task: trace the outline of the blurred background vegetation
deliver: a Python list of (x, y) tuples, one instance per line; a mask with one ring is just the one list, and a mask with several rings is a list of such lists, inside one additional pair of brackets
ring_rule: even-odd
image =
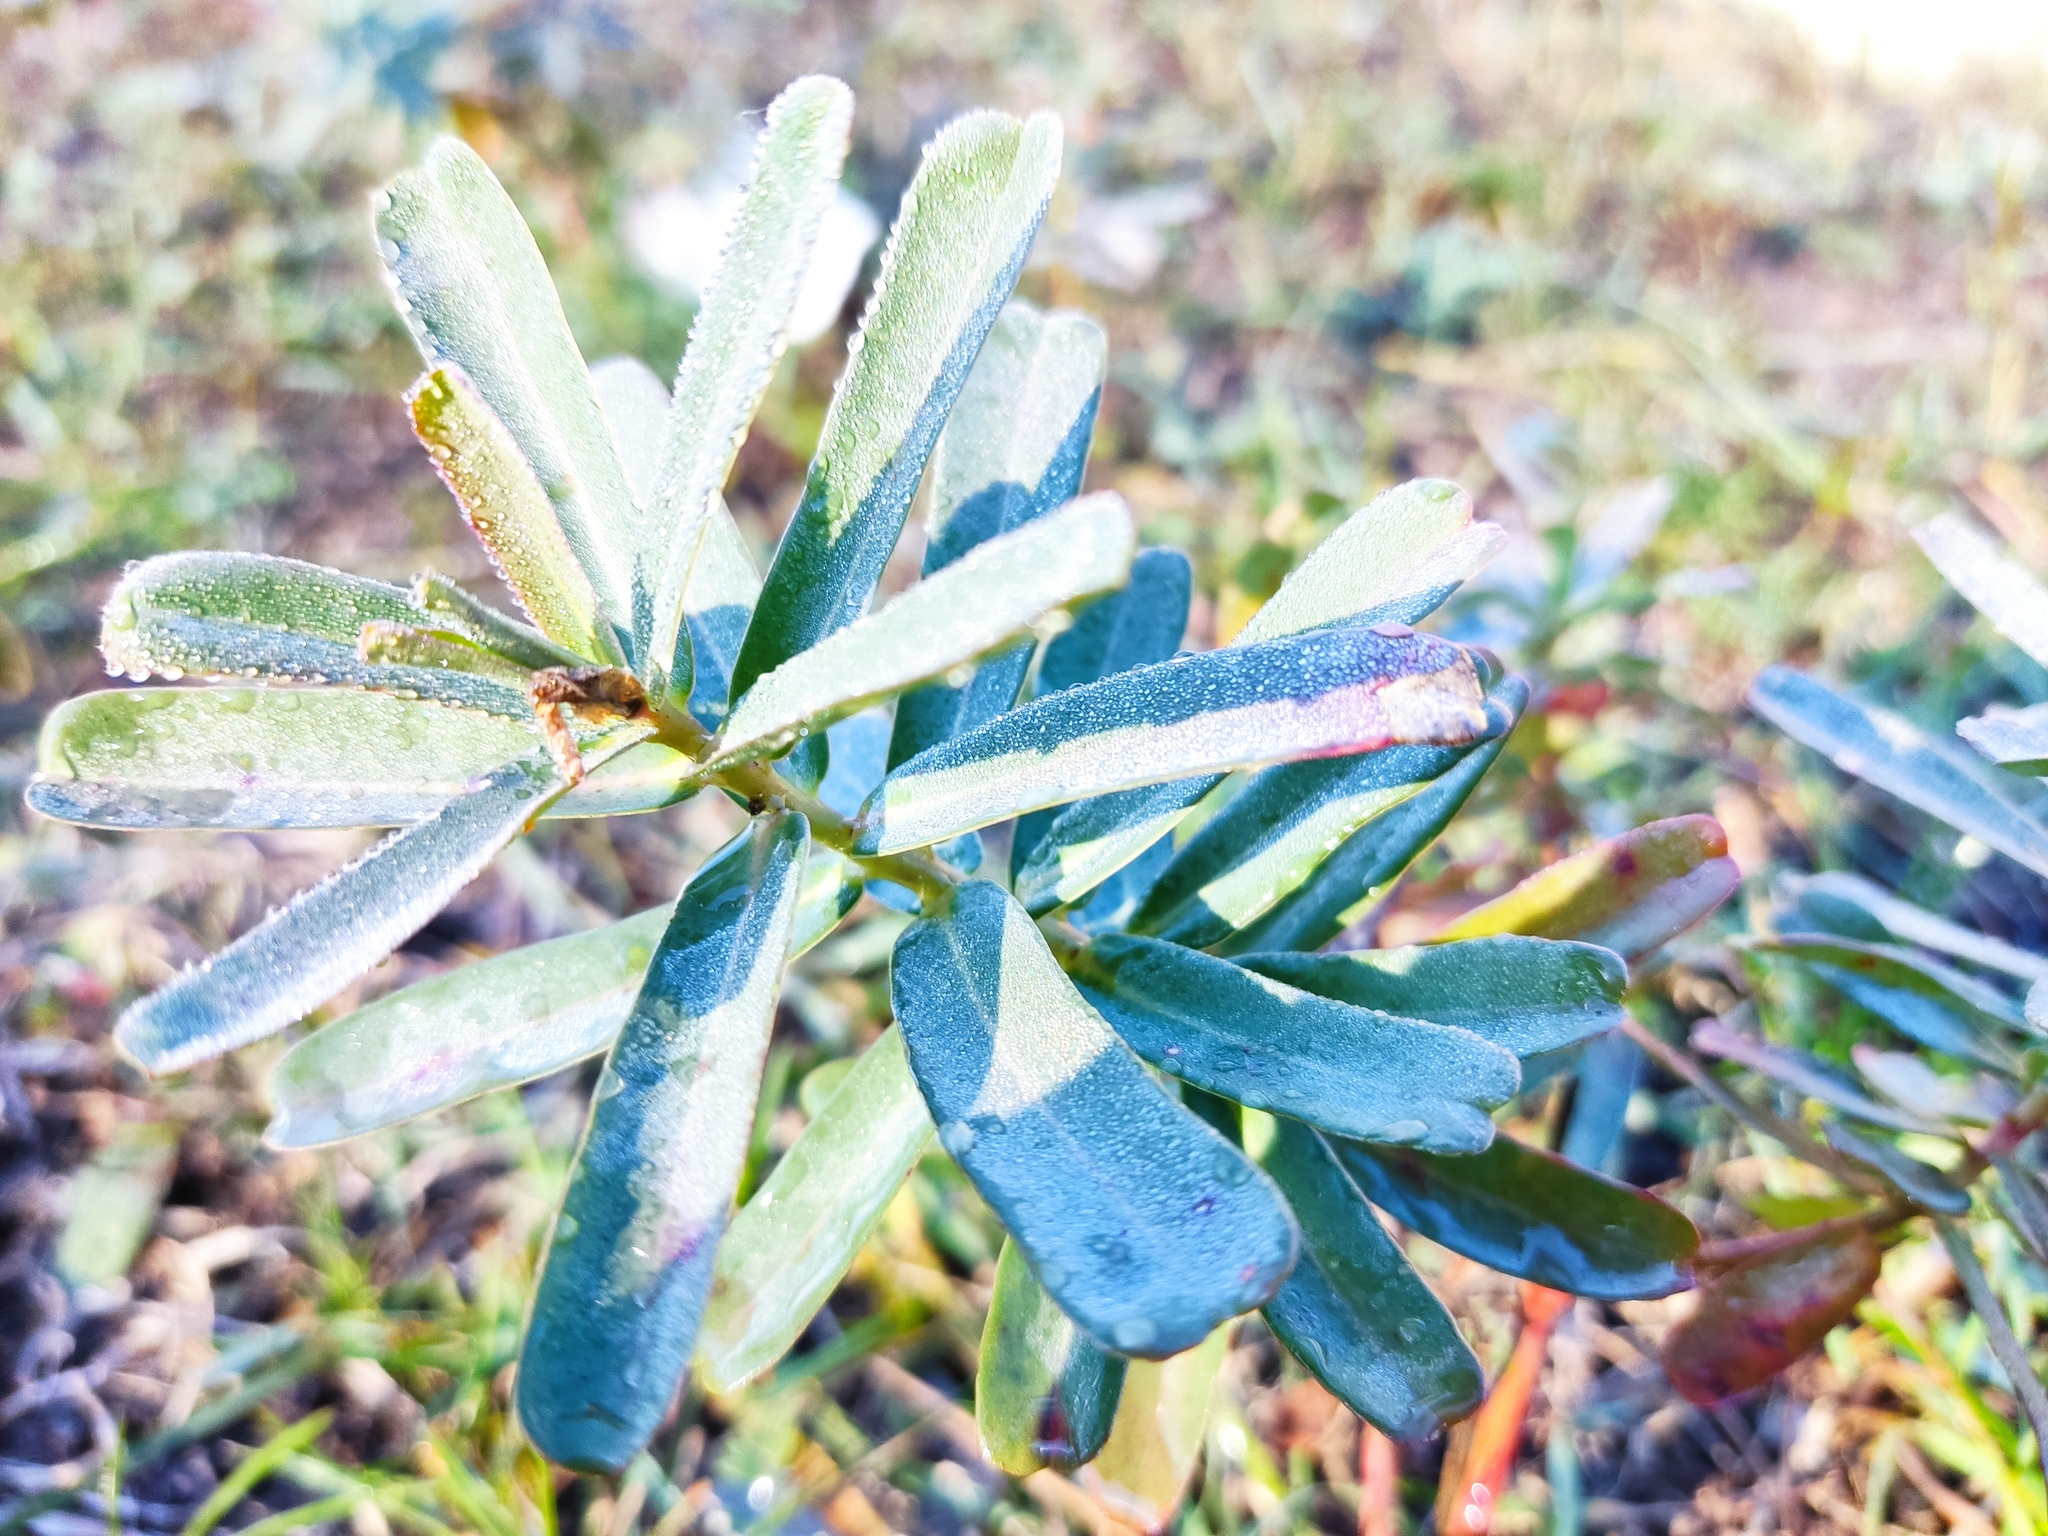
[[(683, 3), (679, 0), (0, 0), (0, 1198), (0, 1526), (51, 1535), (320, 1525), (488, 1536), (1118, 1530), (1082, 1479), (1006, 1480), (983, 1463), (965, 1402), (999, 1229), (936, 1150), (799, 1354), (740, 1396), (690, 1401), (619, 1483), (554, 1474), (516, 1440), (506, 1379), (535, 1250), (580, 1124), (587, 1074), (573, 1073), (319, 1156), (261, 1151), (263, 1047), (155, 1090), (111, 1058), (111, 1014), (360, 848), (354, 835), (98, 837), (26, 818), (19, 801), (46, 708), (98, 682), (96, 611), (123, 562), (168, 547), (258, 548), (401, 580), (421, 566), (491, 581), (396, 403), (418, 363), (378, 277), (365, 197), (446, 130), (489, 159), (540, 239), (587, 357), (629, 352), (670, 373), (691, 321), (689, 275), (738, 132), (790, 77), (825, 70), (859, 95), (848, 185), (885, 226), (932, 130), (969, 106), (1058, 110), (1070, 135), (1066, 174), (1021, 291), (1097, 314), (1111, 333), (1111, 374), (1090, 476), (1198, 562), (1193, 645), (1227, 640), (1307, 548), (1378, 488), (1423, 473), (1460, 481), (1514, 542), (1446, 621), (1530, 670), (1544, 690), (1478, 801), (1379, 919), (1381, 942), (1403, 942), (1562, 853), (1657, 816), (1716, 813), (1760, 902), (1772, 868), (1854, 868), (2002, 939), (2044, 948), (2048, 889), (2011, 863), (1815, 766), (1743, 713), (1749, 677), (1779, 659), (1870, 688), (1934, 731), (1993, 700), (2048, 701), (2048, 675), (1968, 616), (1905, 535), (1928, 510), (1967, 504), (2038, 569), (2048, 568), (2048, 97), (2041, 49), (1908, 81), (1827, 61), (1782, 13), (1688, 0), (1048, 0)], [(1686, 1301), (1575, 1307), (1554, 1338), (1499, 1531), (2027, 1530), (2042, 1481), (1938, 1244), (1900, 1246), (1859, 1320), (1768, 1393), (1715, 1413), (1675, 1399), (1651, 1357)], [(1234, 1342), (1180, 1526), (1207, 1536), (1408, 1529), (1428, 1515), (1441, 1448), (1403, 1447), (1390, 1502), (1356, 1423), (1250, 1322)], [(470, 958), (663, 901), (733, 823), (728, 808), (697, 802), (649, 818), (559, 825), (525, 842), (336, 1009)], [(1609, 1164), (1723, 1234), (1812, 1216), (1814, 1189), (1678, 1082), (1645, 1077)], [(798, 972), (768, 1071), (752, 1183), (803, 1125), (806, 1075), (879, 1027), (892, 918), (874, 912)], [(727, 496), (763, 551), (791, 508), (866, 280), (819, 337), (787, 356)], [(1637, 979), (1647, 1020), (1714, 1013), (1733, 999), (1735, 911)], [(1423, 1259), (1493, 1371), (1514, 1344), (1513, 1287), (1441, 1250)], [(1779, 1006), (1800, 1044), (1844, 1060), (1864, 1023), (1798, 994)], [(2048, 1278), (1980, 1231), (2023, 1337), (2048, 1308)]]

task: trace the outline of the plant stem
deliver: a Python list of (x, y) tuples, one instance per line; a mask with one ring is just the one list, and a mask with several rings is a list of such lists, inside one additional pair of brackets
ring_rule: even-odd
[(2048, 1446), (2048, 1392), (2035, 1374), (2025, 1350), (2013, 1332), (2004, 1306), (1979, 1263), (1968, 1231), (1950, 1219), (1937, 1217), (1935, 1223), (1968, 1299), (1984, 1327), (1987, 1344), (2005, 1372), (2035, 1433), (2038, 1446)]

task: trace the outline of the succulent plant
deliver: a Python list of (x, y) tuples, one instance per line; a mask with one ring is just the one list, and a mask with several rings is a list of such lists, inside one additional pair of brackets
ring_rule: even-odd
[[(1207, 1398), (1223, 1326), (1253, 1309), (1339, 1398), (1391, 1434), (1426, 1433), (1477, 1404), (1479, 1363), (1374, 1211), (1519, 1277), (1597, 1297), (1659, 1295), (1687, 1285), (1692, 1227), (1650, 1196), (1496, 1133), (1493, 1112), (1621, 1021), (1627, 962), (1700, 919), (1735, 886), (1720, 830), (1702, 817), (1652, 825), (1545, 870), (1421, 947), (1318, 954), (1434, 841), (1496, 759), (1530, 692), (1486, 654), (1414, 629), (1502, 544), (1454, 486), (1421, 481), (1385, 492), (1330, 534), (1228, 646), (1184, 653), (1192, 567), (1177, 550), (1143, 549), (1117, 496), (1079, 494), (1107, 352), (1093, 321), (1009, 299), (1058, 175), (1059, 125), (978, 112), (941, 132), (906, 195), (795, 512), (762, 579), (720, 493), (770, 374), (847, 145), (851, 93), (815, 77), (779, 97), (671, 392), (635, 361), (583, 365), (537, 249), (482, 160), (448, 139), (377, 201), (378, 244), (428, 370), (406, 399), (419, 438), (525, 614), (507, 615), (433, 572), (404, 588), (270, 556), (191, 552), (133, 566), (108, 602), (102, 643), (110, 670), (208, 686), (95, 692), (49, 720), (30, 802), (44, 814), (100, 828), (397, 827), (386, 841), (121, 1017), (117, 1039), (150, 1072), (170, 1072), (294, 1025), (395, 949), (538, 818), (641, 813), (714, 791), (747, 808), (750, 824), (690, 877), (671, 907), (485, 960), (400, 990), (298, 1038), (273, 1071), (274, 1145), (338, 1141), (607, 1053), (570, 1183), (551, 1234), (518, 1370), (518, 1411), (536, 1446), (569, 1465), (619, 1468), (660, 1424), (691, 1361), (721, 1389), (763, 1371), (798, 1339), (935, 1135), (1006, 1227), (976, 1397), (990, 1454), (1012, 1472), (1089, 1461), (1171, 1503), (1188, 1449), (1148, 1473), (1146, 1435)], [(916, 913), (893, 950), (894, 1025), (865, 1049), (750, 1200), (734, 1211), (783, 971), (866, 895)], [(922, 579), (875, 607), (876, 586), (922, 480), (932, 487)], [(865, 774), (843, 725), (893, 700), (885, 760)], [(996, 870), (981, 833), (1007, 826), (1007, 866)]]

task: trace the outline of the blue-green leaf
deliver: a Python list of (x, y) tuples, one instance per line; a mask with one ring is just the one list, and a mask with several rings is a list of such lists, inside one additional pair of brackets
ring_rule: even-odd
[[(77, 824), (124, 829), (242, 829), (401, 826), (427, 819), (509, 759), (539, 749), (537, 733), (527, 724), (425, 701), (354, 690), (227, 686), (183, 689), (108, 690), (78, 696), (59, 706), (45, 721), (28, 802), (42, 814)], [(602, 764), (544, 814), (553, 817), (608, 815), (659, 808), (681, 798), (695, 765), (672, 749), (646, 741)]]
[[(305, 1147), (346, 1139), (553, 1073), (607, 1049), (618, 1035), (672, 911), (672, 903), (593, 930), (536, 943), (439, 975), (385, 996), (296, 1043), (274, 1067), (268, 1092), (275, 1113), (265, 1139), (277, 1147)], [(831, 932), (859, 898), (862, 883), (854, 867), (827, 848), (814, 847), (803, 878), (790, 954), (800, 955)], [(712, 866), (746, 857), (743, 840), (728, 845), (693, 878), (716, 885), (731, 878)]]
[(934, 1127), (909, 1067), (900, 1031), (889, 1029), (861, 1056), (731, 1224), (722, 1244), (698, 1346), (704, 1374), (715, 1391), (730, 1391), (777, 1360), (792, 1346), (844, 1275), (931, 1138)]
[(1126, 1370), (1125, 1358), (1106, 1352), (1062, 1314), (1031, 1271), (1020, 1246), (1007, 1240), (998, 1259), (992, 1297), (982, 1338), (975, 1388), (976, 1420), (990, 1460), (1014, 1476), (1024, 1476), (1049, 1466), (1066, 1471), (1093, 1459), (1110, 1432)]
[(808, 822), (793, 813), (760, 816), (740, 838), (743, 854), (712, 861), (685, 887), (593, 1094), (590, 1118), (537, 1282), (517, 1377), (518, 1416), (530, 1440), (549, 1458), (572, 1467), (618, 1471), (641, 1450), (669, 1407), (689, 1360), (712, 1279), (714, 1257), (746, 1159), (782, 969), (787, 957), (810, 838)]
[(1121, 591), (1081, 610), (1070, 629), (1047, 644), (1036, 685), (1039, 695), (1057, 692), (1170, 658), (1177, 652), (1185, 635), (1192, 592), (1192, 567), (1186, 555), (1177, 549), (1156, 548), (1143, 551), (1134, 563), (1130, 583)]
[(1346, 629), (1177, 658), (1035, 700), (973, 732), (933, 747), (891, 773), (863, 807), (856, 835), (860, 853), (892, 852), (918, 847), (1036, 808), (1093, 794), (1294, 758), (1363, 752), (1398, 743), (1454, 744), (1475, 739), (1487, 726), (1478, 676), (1469, 653), (1432, 637)]
[(1831, 931), (1849, 933), (1852, 929), (1838, 925), (1837, 917), (1853, 922), (1861, 936), (1883, 936), (1946, 954), (2029, 981), (2048, 979), (2048, 959), (1952, 922), (1905, 901), (1858, 875), (1829, 871), (1819, 875), (1787, 878), (1783, 883), (1810, 921)]
[(836, 631), (761, 678), (734, 707), (705, 763), (710, 767), (779, 753), (798, 739), (880, 700), (982, 657), (1069, 603), (1123, 583), (1135, 551), (1135, 532), (1128, 509), (1116, 493), (1100, 493), (1072, 501), (1058, 511), (990, 540), (906, 590), (885, 606)]
[(152, 1074), (175, 1071), (282, 1029), (319, 1005), (389, 954), (428, 921), (551, 801), (566, 791), (545, 753), (503, 764), (479, 788), (452, 801), (435, 816), (392, 836), (368, 855), (306, 892), (219, 953), (128, 1009), (115, 1027), (121, 1047)]
[(1293, 1272), (1263, 1312), (1275, 1334), (1340, 1401), (1384, 1433), (1402, 1440), (1426, 1436), (1473, 1409), (1484, 1393), (1484, 1374), (1452, 1318), (1408, 1263), (1318, 1131), (1282, 1117), (1259, 1162), (1276, 1181), (1301, 1225), (1304, 1251)]
[[(690, 590), (701, 583), (706, 539), (724, 536), (731, 519), (719, 498), (735, 457), (785, 345), (791, 319), (823, 220), (834, 200), (849, 137), (853, 95), (843, 83), (813, 75), (790, 84), (769, 107), (747, 189), (727, 231), (719, 263), (703, 295), (682, 360), (637, 538), (636, 600), (645, 606), (634, 616), (653, 683), (696, 700)], [(729, 658), (717, 670), (729, 683)]]
[(1583, 943), (1505, 936), (1383, 950), (1359, 950), (1326, 955), (1271, 953), (1247, 955), (1238, 962), (1249, 969), (1302, 990), (1365, 1008), (1469, 1031), (1521, 1057), (1561, 1049), (1618, 1026), (1625, 1018), (1626, 966), (1610, 950)]
[(1445, 1247), (1499, 1271), (1569, 1293), (1601, 1299), (1661, 1297), (1691, 1285), (1687, 1267), (1698, 1244), (1698, 1233), (1682, 1214), (1652, 1196), (1501, 1135), (1484, 1152), (1470, 1157), (1445, 1157), (1422, 1151), (1333, 1141), (1333, 1151), (1367, 1199), (1400, 1222)]
[[(1223, 954), (1319, 949), (1363, 915), (1443, 831), (1497, 759), (1528, 700), (1528, 685), (1510, 676), (1494, 686), (1486, 696), (1490, 727), (1499, 711), (1508, 724), (1490, 738), (1455, 754), (1455, 762), (1414, 795), (1369, 821), (1325, 859), (1303, 883), (1277, 901), (1268, 911), (1215, 946)], [(1442, 749), (1392, 748), (1387, 755), (1434, 752)]]
[(1998, 545), (1962, 514), (1951, 512), (1936, 517), (1912, 529), (1915, 541), (1944, 578), (2008, 638), (2039, 663), (2048, 667), (2048, 588), (2017, 563), (2007, 558)]
[(1836, 766), (1990, 846), (2038, 874), (2048, 875), (2048, 830), (2030, 814), (2028, 794), (2018, 779), (1994, 772), (1972, 756), (1932, 738), (1896, 714), (1860, 703), (1788, 667), (1767, 667), (1752, 684), (1748, 699), (1751, 708), (1789, 735), (1830, 759)]
[[(1342, 759), (1281, 764), (1254, 776), (1176, 852), (1130, 920), (1129, 929), (1197, 948), (1217, 944), (1302, 886), (1328, 856), (1361, 827), (1396, 808), (1454, 766), (1470, 748), (1408, 746)], [(1488, 733), (1497, 737), (1513, 726), (1513, 714), (1490, 697), (1486, 705)]]
[(406, 589), (279, 557), (228, 553), (192, 552), (158, 556), (130, 568), (109, 598), (102, 620), (100, 645), (110, 671), (125, 672), (136, 681), (151, 676), (267, 677), (355, 686), (430, 699), (512, 718), (530, 719), (532, 711), (521, 688), (473, 673), (430, 667), (370, 664), (359, 658), (357, 644), (365, 624), (432, 625), (435, 621), (415, 604)]
[(1062, 133), (1054, 115), (1040, 112), (1024, 124), (1000, 113), (980, 112), (955, 120), (930, 143), (884, 252), (877, 284), (826, 418), (801, 500), (783, 537), (737, 662), (732, 685), (735, 702), (760, 678), (864, 613), (896, 540), (933, 445), (1016, 278), (1048, 204), (1059, 166)]
[(1271, 1185), (1235, 1147), (1169, 1097), (1073, 988), (1025, 911), (993, 884), (975, 881), (954, 891), (949, 906), (909, 927), (897, 944), (891, 993), (914, 1071), (945, 1145), (1030, 1257), (1036, 1274), (1062, 1310), (1105, 1347), (1159, 1359), (1194, 1346), (1217, 1324), (1268, 1299), (1294, 1263), (1295, 1227)]
[(556, 523), (595, 592), (601, 619), (616, 632), (631, 618), (629, 545), (636, 511), (623, 467), (547, 269), (518, 211), (483, 161), (461, 141), (445, 136), (436, 140), (420, 166), (399, 176), (375, 202), (376, 228), (396, 300), (430, 370), (451, 362), (461, 368), (516, 444), (556, 510)]
[(1489, 1113), (1520, 1089), (1520, 1068), (1511, 1053), (1462, 1030), (1383, 1013), (1309, 994), (1180, 945), (1130, 935), (1110, 934), (1098, 938), (1071, 959), (1068, 967), (1085, 996), (1140, 1057), (1177, 1077), (1238, 1103), (1284, 1114), (1348, 1137), (1417, 1145), (1444, 1152), (1477, 1152), (1490, 1143), (1494, 1128)]
[(1909, 1156), (1892, 1144), (1868, 1139), (1836, 1120), (1826, 1120), (1821, 1129), (1834, 1149), (1879, 1173), (1894, 1189), (1925, 1208), (1956, 1216), (1966, 1215), (1971, 1207), (1971, 1195), (1926, 1163)]
[(1981, 715), (1964, 719), (1957, 723), (1956, 733), (1981, 755), (2006, 771), (2036, 777), (2048, 777), (2048, 704), (2016, 709), (1996, 706)]
[(1758, 941), (1754, 947), (1765, 952), (1784, 954), (1807, 965), (1820, 979), (1924, 1046), (2007, 1072), (2018, 1070), (2017, 1057), (1997, 1031), (2025, 1028), (2019, 1005), (1989, 985), (1955, 969), (1896, 946), (1861, 942), (1829, 935), (1792, 933)]
[(1220, 1369), (1228, 1352), (1231, 1329), (1226, 1325), (1215, 1330), (1198, 1346), (1166, 1360), (1130, 1360), (1110, 1434), (1096, 1460), (1080, 1470), (1079, 1481), (1101, 1507), (1147, 1532), (1163, 1532), (1180, 1505), (1205, 1441), (1207, 1423)]
[(1693, 1047), (1704, 1054), (1736, 1062), (1783, 1086), (1827, 1104), (1855, 1118), (1896, 1131), (1946, 1134), (1948, 1129), (1940, 1123), (1903, 1109), (1893, 1109), (1872, 1099), (1847, 1078), (1805, 1051), (1768, 1044), (1717, 1019), (1707, 1018), (1695, 1023), (1690, 1034)]

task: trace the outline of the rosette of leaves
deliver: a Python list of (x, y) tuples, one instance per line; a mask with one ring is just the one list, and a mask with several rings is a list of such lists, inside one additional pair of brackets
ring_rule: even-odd
[[(770, 372), (847, 144), (851, 95), (835, 80), (804, 79), (780, 96), (671, 392), (636, 362), (583, 365), (536, 247), (481, 160), (447, 140), (377, 201), (378, 243), (428, 369), (407, 399), (418, 434), (524, 612), (505, 614), (431, 572), (402, 588), (272, 557), (188, 553), (133, 567), (108, 603), (102, 640), (110, 669), (207, 685), (92, 693), (51, 717), (31, 802), (47, 815), (104, 828), (396, 827), (386, 842), (122, 1016), (118, 1040), (149, 1071), (170, 1072), (295, 1024), (392, 951), (537, 818), (645, 812), (711, 790), (746, 807), (751, 822), (662, 909), (481, 962), (393, 993), (299, 1038), (274, 1069), (275, 1145), (327, 1144), (606, 1055), (568, 1189), (553, 1226), (518, 1370), (518, 1412), (537, 1447), (572, 1466), (620, 1468), (659, 1426), (692, 1359), (726, 1389), (777, 1361), (825, 1300), (934, 1136), (1006, 1225), (976, 1405), (994, 1458), (1016, 1472), (1103, 1456), (1105, 1475), (1171, 1503), (1213, 1378), (1224, 1324), (1254, 1309), (1347, 1404), (1395, 1434), (1424, 1433), (1475, 1405), (1479, 1364), (1372, 1209), (1510, 1272), (1595, 1296), (1655, 1295), (1684, 1284), (1692, 1228), (1651, 1198), (1496, 1135), (1491, 1114), (1522, 1087), (1522, 1059), (1566, 1052), (1618, 1024), (1627, 953), (1653, 947), (1727, 894), (1718, 830), (1677, 822), (1559, 866), (1422, 949), (1315, 955), (1435, 838), (1495, 759), (1528, 694), (1486, 656), (1413, 629), (1500, 545), (1455, 487), (1423, 481), (1384, 493), (1328, 537), (1228, 647), (1182, 654), (1192, 571), (1178, 551), (1143, 550), (1117, 497), (1078, 494), (1104, 372), (1105, 338), (1089, 319), (1008, 300), (1058, 172), (1058, 124), (975, 113), (940, 133), (906, 195), (794, 515), (763, 578), (719, 496)], [(917, 913), (894, 947), (894, 1024), (859, 1055), (757, 1192), (734, 1212), (784, 966), (845, 918), (864, 891)], [(922, 580), (877, 606), (875, 588), (924, 478), (932, 501)], [(894, 701), (885, 765), (830, 761), (833, 724)], [(1009, 827), (1007, 865), (984, 868), (983, 829)]]
[[(2048, 1396), (1973, 1245), (1970, 1223), (2003, 1223), (2035, 1264), (2048, 1264), (2048, 1187), (2039, 1131), (2048, 1120), (2048, 959), (1927, 910), (1860, 874), (1832, 871), (1783, 879), (1765, 931), (1747, 942), (1758, 1004), (1693, 1026), (1690, 1052), (1641, 1037), (1676, 1070), (1754, 1130), (1835, 1177), (1840, 1193), (1826, 1219), (1715, 1248), (1700, 1310), (1671, 1340), (1666, 1363), (1680, 1389), (1706, 1402), (1765, 1381), (1851, 1314), (1875, 1281), (1881, 1250), (1930, 1222), (1948, 1250), (1986, 1339), (2037, 1437), (2048, 1430)], [(1760, 674), (1747, 697), (1752, 711), (1841, 770), (2045, 878), (2048, 850), (2038, 778), (2048, 770), (2048, 717), (2043, 708), (1995, 708), (1954, 727), (1962, 742), (1926, 731), (1899, 713), (1785, 666)], [(1917, 527), (1914, 537), (1939, 571), (1992, 625), (2036, 661), (2048, 666), (2048, 589), (1966, 518), (1951, 512)], [(1771, 1000), (1831, 995), (1863, 1029), (1845, 1064), (1798, 1047), (1791, 1010)], [(1733, 1076), (1708, 1075), (1700, 1057), (1718, 1059)], [(1761, 1083), (1772, 1096), (1737, 1090)]]

